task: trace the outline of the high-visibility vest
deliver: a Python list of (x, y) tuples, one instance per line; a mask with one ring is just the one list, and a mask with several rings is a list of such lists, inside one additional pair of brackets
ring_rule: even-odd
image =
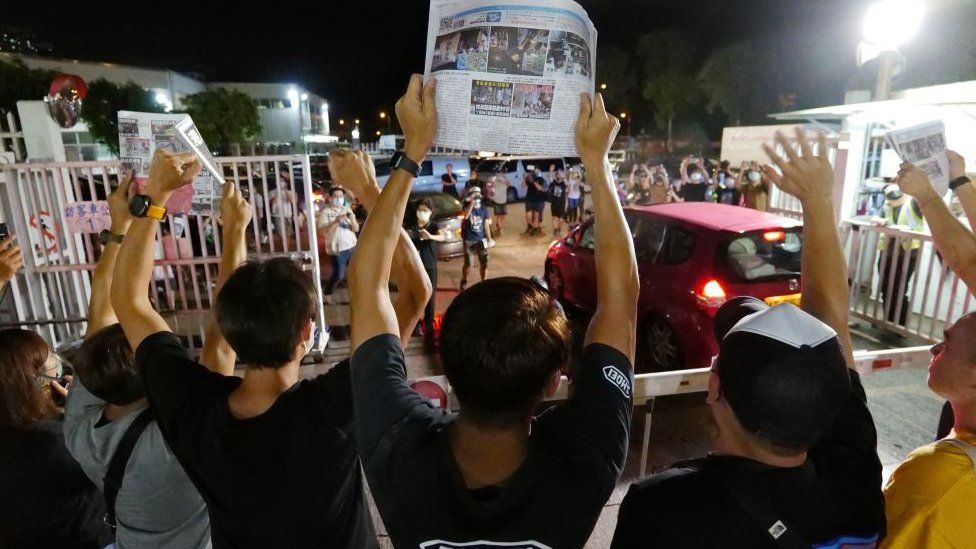
[[(883, 210), (884, 218), (887, 226), (891, 226), (895, 225), (905, 227), (914, 232), (924, 232), (925, 224), (924, 218), (916, 213), (911, 200), (902, 205), (897, 220), (894, 218), (894, 208), (886, 203)], [(918, 239), (901, 238), (901, 248), (906, 251), (920, 249), (922, 242)], [(887, 243), (887, 234), (880, 234), (878, 245), (879, 249), (886, 247)]]

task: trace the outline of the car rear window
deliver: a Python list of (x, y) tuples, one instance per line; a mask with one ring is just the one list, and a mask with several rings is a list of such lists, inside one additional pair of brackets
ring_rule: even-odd
[(719, 251), (719, 262), (729, 277), (740, 282), (766, 281), (799, 276), (802, 246), (802, 229), (772, 229), (738, 235), (728, 240)]

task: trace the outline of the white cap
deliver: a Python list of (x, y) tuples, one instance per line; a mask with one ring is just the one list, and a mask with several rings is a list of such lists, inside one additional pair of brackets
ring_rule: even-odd
[(836, 332), (826, 324), (792, 304), (783, 304), (749, 315), (743, 318), (728, 332), (727, 336), (737, 332), (748, 332), (767, 337), (787, 344), (799, 349), (804, 345), (815, 347), (837, 336)]

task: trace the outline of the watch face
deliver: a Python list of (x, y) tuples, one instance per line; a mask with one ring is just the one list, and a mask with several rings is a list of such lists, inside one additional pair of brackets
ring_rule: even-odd
[(132, 215), (139, 218), (145, 217), (151, 203), (150, 198), (146, 195), (136, 195), (129, 201), (129, 210)]

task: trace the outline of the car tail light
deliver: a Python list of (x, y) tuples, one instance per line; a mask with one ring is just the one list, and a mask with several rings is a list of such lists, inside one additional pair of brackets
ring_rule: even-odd
[(698, 307), (710, 315), (714, 315), (717, 310), (727, 301), (727, 293), (718, 280), (712, 279), (704, 283), (696, 293), (695, 296)]
[(785, 231), (768, 231), (763, 233), (763, 237), (764, 241), (772, 243), (773, 242), (779, 242), (785, 240)]

